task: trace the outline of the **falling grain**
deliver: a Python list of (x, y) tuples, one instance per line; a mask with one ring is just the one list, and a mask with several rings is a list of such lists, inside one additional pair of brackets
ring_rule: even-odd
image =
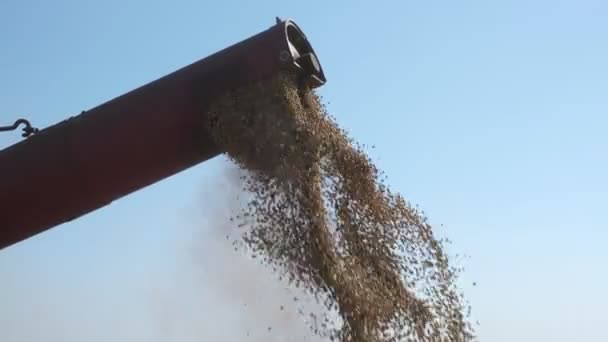
[(390, 190), (380, 179), (378, 171), (363, 151), (336, 123), (323, 106), (319, 97), (310, 90), (296, 86), (295, 77), (282, 75), (274, 79), (233, 91), (215, 102), (208, 112), (210, 134), (234, 162), (247, 171), (242, 179), (244, 192), (250, 195), (247, 207), (233, 219), (233, 223), (250, 228), (244, 236), (244, 245), (265, 262), (280, 271), (293, 285), (306, 289), (324, 303), (328, 311), (337, 310), (344, 323), (339, 329), (332, 329), (329, 316), (319, 318), (327, 321), (312, 329), (317, 333), (342, 341), (468, 341), (473, 339), (473, 331), (465, 316), (464, 305), (455, 285), (456, 272), (449, 264), (441, 242), (434, 237), (432, 228), (421, 213), (411, 207), (405, 199)]

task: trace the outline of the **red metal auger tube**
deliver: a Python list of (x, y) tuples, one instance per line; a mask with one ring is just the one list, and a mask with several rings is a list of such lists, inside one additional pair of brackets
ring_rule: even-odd
[(168, 75), (76, 116), (41, 130), (31, 137), (0, 151), (0, 249), (4, 248), (63, 223), (79, 217), (104, 206), (119, 198), (211, 158), (222, 152), (208, 139), (203, 126), (206, 105), (227, 90), (269, 78), (278, 73), (286, 71), (296, 71), (315, 88), (326, 83), (324, 73), (308, 40), (293, 21), (281, 21), (267, 30)]

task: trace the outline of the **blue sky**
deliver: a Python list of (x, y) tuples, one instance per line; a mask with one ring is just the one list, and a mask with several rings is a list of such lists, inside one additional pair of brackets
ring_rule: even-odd
[[(425, 210), (431, 221), (453, 240), (450, 252), (467, 254), (462, 285), (471, 303), (482, 341), (608, 341), (605, 320), (608, 253), (605, 249), (608, 221), (604, 212), (608, 190), (608, 118), (608, 20), (608, 4), (602, 1), (474, 1), (288, 2), (117, 1), (2, 1), (0, 5), (0, 122), (8, 124), (23, 115), (42, 128), (111, 99), (271, 26), (275, 16), (294, 18), (311, 40), (329, 79), (321, 92), (338, 121), (360, 142), (376, 146), (371, 154), (388, 176), (390, 185)], [(255, 266), (228, 253), (229, 247), (219, 238), (227, 204), (217, 205), (226, 194), (226, 161), (219, 157), (122, 199), (105, 208), (0, 252), (0, 341), (36, 341), (42, 336), (51, 341), (104, 340), (244, 340), (243, 329), (280, 320), (265, 304), (246, 312), (235, 300), (277, 304), (273, 282)], [(1, 134), (0, 148), (19, 140), (19, 134)], [(280, 335), (270, 336), (264, 328), (255, 335), (262, 340), (286, 341)]]

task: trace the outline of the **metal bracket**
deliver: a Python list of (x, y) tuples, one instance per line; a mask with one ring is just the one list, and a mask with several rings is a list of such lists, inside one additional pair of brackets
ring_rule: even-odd
[(14, 124), (10, 126), (0, 126), (0, 132), (12, 131), (17, 129), (20, 125), (24, 124), (23, 130), (22, 137), (28, 137), (33, 134), (37, 133), (39, 130), (36, 128), (32, 127), (29, 121), (25, 119), (21, 118), (17, 120), (16, 120)]

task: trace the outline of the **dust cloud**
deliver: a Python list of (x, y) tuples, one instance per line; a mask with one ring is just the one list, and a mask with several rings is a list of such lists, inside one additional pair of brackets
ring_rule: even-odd
[[(185, 258), (178, 273), (187, 285), (180, 284), (160, 297), (169, 299), (164, 313), (158, 316), (165, 319), (158, 324), (165, 326), (158, 340), (189, 341), (213, 340), (222, 341), (328, 341), (328, 339), (313, 334), (311, 330), (316, 323), (310, 313), (323, 313), (323, 306), (315, 302), (314, 297), (283, 279), (267, 265), (261, 263), (238, 243), (248, 231), (246, 227), (236, 227), (229, 219), (239, 212), (246, 203), (240, 179), (244, 172), (228, 160), (222, 159), (220, 173), (201, 187), (198, 204), (193, 210), (197, 212), (192, 239), (185, 241), (181, 256)], [(180, 299), (184, 290), (185, 285), (189, 294)]]

